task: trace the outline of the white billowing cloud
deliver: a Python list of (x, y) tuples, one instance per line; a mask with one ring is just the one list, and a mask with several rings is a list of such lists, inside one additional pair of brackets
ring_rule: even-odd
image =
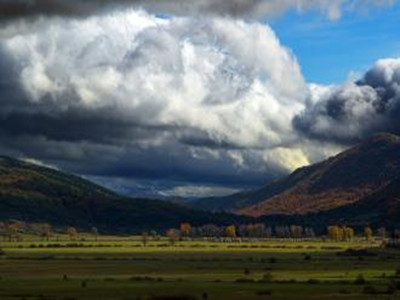
[[(90, 123), (90, 127), (81, 128), (69, 139), (81, 141), (88, 137), (79, 135), (81, 131), (93, 130), (93, 136), (104, 130), (100, 139), (92, 142), (116, 144), (120, 147), (148, 150), (178, 144), (174, 151), (185, 151), (181, 156), (189, 159), (178, 163), (191, 164), (204, 158), (211, 161), (224, 160), (231, 163), (238, 169), (267, 171), (270, 165), (274, 171), (291, 169), (308, 162), (298, 147), (291, 153), (290, 146), (298, 142), (291, 125), (291, 119), (303, 109), (307, 93), (307, 89), (298, 64), (291, 51), (282, 46), (272, 30), (266, 25), (224, 18), (158, 18), (143, 11), (130, 10), (81, 20), (51, 20), (34, 33), (17, 35), (2, 42), (6, 52), (12, 58), (19, 81), (26, 95), (31, 114), (45, 115), (57, 124), (68, 114), (68, 119), (58, 128), (39, 130), (35, 134), (44, 136), (51, 140), (65, 123), (73, 125), (74, 120), (97, 117), (99, 124)], [(14, 111), (22, 113), (21, 107), (15, 107)], [(72, 128), (65, 128), (71, 136)], [(273, 153), (279, 154), (277, 159), (273, 159)], [(76, 111), (85, 111), (84, 116)], [(211, 173), (213, 165), (208, 163)]]

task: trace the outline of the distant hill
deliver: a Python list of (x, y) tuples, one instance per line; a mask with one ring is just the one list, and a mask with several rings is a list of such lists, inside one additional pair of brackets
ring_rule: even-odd
[(208, 223), (227, 224), (242, 219), (235, 216), (224, 214), (215, 215), (204, 212), (199, 212), (173, 204), (162, 201), (143, 199), (132, 199), (120, 196), (87, 180), (52, 169), (6, 157), (0, 157), (0, 222), (13, 219), (28, 222), (48, 222), (54, 225), (63, 226), (76, 226), (82, 228), (88, 228), (95, 226), (104, 231), (113, 232), (132, 232), (147, 229), (164, 229), (177, 226), (182, 222), (190, 222), (194, 224), (204, 224)]
[(400, 138), (394, 135), (386, 134), (379, 134), (371, 138), (362, 144), (320, 163), (297, 170), (287, 177), (274, 181), (258, 190), (239, 193), (228, 197), (201, 199), (193, 203), (193, 207), (215, 211), (225, 211), (257, 217), (268, 215), (303, 215), (317, 213), (332, 210), (350, 205), (378, 192), (395, 181), (400, 177)]

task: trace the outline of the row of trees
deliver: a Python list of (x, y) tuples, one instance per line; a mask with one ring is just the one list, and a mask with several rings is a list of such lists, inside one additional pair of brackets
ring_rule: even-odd
[[(172, 242), (180, 238), (197, 237), (222, 237), (233, 238), (237, 237), (254, 238), (289, 238), (293, 239), (316, 238), (317, 236), (313, 228), (300, 226), (296, 225), (280, 226), (271, 227), (261, 223), (236, 226), (237, 225), (231, 225), (223, 227), (211, 224), (197, 227), (193, 227), (188, 223), (184, 223), (180, 225), (180, 229), (169, 229), (166, 234), (170, 241)], [(353, 240), (356, 236), (355, 228), (348, 226), (342, 226), (334, 225), (332, 226), (328, 226), (326, 235), (323, 236), (336, 241), (348, 241)], [(364, 237), (370, 242), (375, 236), (381, 239), (385, 239), (389, 237), (388, 231), (383, 227), (378, 228), (374, 233), (371, 227), (367, 226), (362, 231), (358, 232), (358, 236)], [(396, 230), (389, 236), (393, 238), (400, 238), (400, 230)]]
[[(195, 227), (188, 223), (182, 223), (178, 229), (171, 228), (165, 234), (171, 242), (184, 238), (208, 237), (211, 238), (234, 238), (238, 237), (243, 238), (289, 238), (294, 239), (315, 238), (317, 235), (313, 228), (296, 225), (283, 225), (272, 227), (262, 223), (239, 225), (218, 226), (214, 224), (209, 224)], [(34, 234), (40, 237), (44, 240), (48, 240), (55, 236), (55, 232), (50, 224), (46, 223), (27, 223), (16, 221), (10, 222), (0, 222), (0, 236), (10, 241), (18, 241), (24, 233)], [(327, 232), (324, 236), (337, 241), (348, 241), (354, 239), (356, 234), (355, 229), (349, 226), (342, 226), (335, 225), (327, 227)], [(395, 230), (389, 235), (387, 230), (383, 227), (379, 228), (374, 232), (371, 227), (367, 226), (358, 234), (363, 236), (368, 240), (372, 240), (374, 236), (384, 239), (388, 237), (400, 239), (400, 230)], [(76, 227), (69, 227), (64, 231), (72, 241), (78, 240), (79, 233)], [(143, 233), (142, 236), (143, 243), (146, 244), (150, 236), (154, 239), (159, 238), (159, 234), (153, 230), (148, 233)], [(94, 226), (91, 230), (91, 236), (94, 240), (98, 240), (99, 230)]]
[[(2, 236), (4, 240), (13, 241), (20, 241), (23, 234), (32, 234), (38, 236), (44, 240), (48, 241), (55, 236), (55, 232), (50, 224), (46, 223), (28, 223), (17, 221), (12, 221), (8, 222), (0, 222), (0, 236)], [(68, 236), (70, 240), (75, 241), (79, 239), (79, 233), (76, 227), (69, 227), (64, 231)], [(93, 227), (91, 230), (91, 234), (94, 239), (97, 240), (99, 233), (97, 228)], [(64, 233), (59, 231), (58, 231), (58, 233)]]
[[(222, 226), (218, 226), (211, 224), (195, 227), (188, 223), (183, 223), (177, 231), (181, 237), (229, 237), (266, 238), (278, 237), (279, 238), (294, 238), (315, 237), (316, 235), (313, 229), (308, 227), (304, 228), (301, 226), (294, 225), (288, 226), (280, 226), (272, 227), (262, 223), (250, 224), (235, 226), (237, 225)], [(172, 228), (168, 232), (172, 233)]]
[[(338, 241), (345, 241), (352, 240), (355, 236), (355, 231), (352, 227), (344, 226), (340, 226), (334, 225), (336, 226), (328, 226), (328, 236), (332, 239)], [(375, 236), (381, 239), (385, 239), (389, 237), (387, 231), (385, 227), (380, 227), (374, 232), (370, 226), (365, 226), (362, 235), (370, 242), (373, 238)], [(396, 229), (390, 237), (396, 238), (400, 238), (400, 231)]]

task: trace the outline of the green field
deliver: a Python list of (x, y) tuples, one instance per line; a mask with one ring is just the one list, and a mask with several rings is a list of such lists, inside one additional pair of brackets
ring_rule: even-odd
[[(230, 299), (400, 299), (400, 274), (396, 274), (396, 270), (400, 268), (400, 252), (379, 248), (379, 243), (374, 244), (363, 242), (341, 243), (317, 241), (275, 241), (214, 242), (201, 240), (177, 242), (173, 247), (165, 240), (149, 242), (145, 247), (141, 244), (140, 237), (102, 237), (97, 241), (87, 241), (72, 242), (61, 238), (47, 242), (38, 241), (33, 237), (27, 237), (21, 242), (0, 242), (0, 246), (5, 253), (0, 259), (0, 299), (70, 299)], [(350, 248), (359, 250), (344, 252)]]

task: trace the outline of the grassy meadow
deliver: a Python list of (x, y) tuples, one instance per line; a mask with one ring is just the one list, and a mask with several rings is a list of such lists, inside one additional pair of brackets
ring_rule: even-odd
[(97, 299), (179, 299), (183, 300), (198, 299), (249, 299), (400, 299), (400, 255), (399, 251), (380, 248), (380, 242), (368, 243), (364, 241), (350, 242), (300, 241), (278, 240), (244, 240), (240, 242), (216, 242), (206, 240), (180, 241), (172, 245), (165, 239), (150, 241), (144, 246), (140, 237), (124, 237), (102, 236), (95, 241), (88, 236), (79, 241), (69, 241), (65, 235), (49, 241), (42, 241), (27, 235), (22, 242), (0, 242), (3, 253), (0, 257), (0, 300), (23, 299), (27, 300), (46, 299), (60, 300)]

